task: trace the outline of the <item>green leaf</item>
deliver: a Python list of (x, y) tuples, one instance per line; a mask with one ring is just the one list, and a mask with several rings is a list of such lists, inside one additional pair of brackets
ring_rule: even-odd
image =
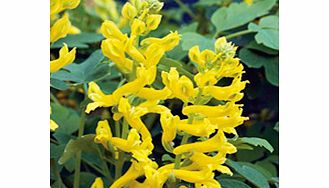
[(263, 52), (270, 55), (278, 55), (279, 53), (279, 51), (277, 50), (272, 49), (265, 46), (261, 44), (259, 44), (255, 41), (253, 40), (244, 47), (250, 49), (260, 52)]
[(193, 5), (198, 6), (209, 6), (218, 5), (222, 5), (220, 4), (224, 1), (222, 0), (199, 0), (198, 2)]
[(67, 35), (66, 37), (59, 40), (54, 43), (51, 47), (52, 48), (60, 48), (64, 45), (62, 44), (65, 43), (71, 48), (75, 47), (80, 48), (87, 48), (90, 46), (87, 44), (95, 43), (100, 41), (104, 39), (104, 38), (101, 34), (95, 33), (80, 33), (82, 34), (72, 35)]
[(233, 179), (219, 179), (219, 181), (221, 185), (222, 188), (250, 188), (250, 186), (241, 181), (240, 181)]
[(270, 63), (268, 63), (264, 64), (265, 70), (265, 75), (267, 80), (273, 85), (278, 86), (279, 84), (279, 66), (278, 57), (277, 60)]
[(259, 68), (263, 66), (265, 69), (265, 74), (266, 78), (272, 85), (277, 86), (279, 85), (279, 60), (278, 56), (265, 56), (258, 53), (256, 53), (252, 50), (246, 48), (242, 48), (239, 52), (239, 56), (242, 62), (251, 68)]
[(77, 83), (78, 84), (82, 83), (86, 83), (100, 79), (106, 76), (110, 73), (110, 64), (108, 63), (101, 63), (104, 58), (103, 54), (102, 54), (101, 50), (97, 50), (91, 54), (85, 61), (79, 64), (73, 63), (64, 67), (63, 70), (58, 71), (52, 74), (50, 78), (65, 81), (72, 81)]
[(67, 90), (69, 87), (70, 86), (66, 83), (64, 81), (52, 78), (50, 78), (50, 86), (56, 89), (61, 90)]
[[(90, 188), (92, 184), (97, 177), (95, 174), (87, 172), (81, 172), (80, 175), (80, 183), (79, 187), (82, 188)], [(72, 183), (74, 180), (74, 175), (71, 175), (69, 178)]]
[(90, 135), (85, 135), (80, 138), (74, 139), (76, 140), (71, 139), (67, 144), (63, 153), (63, 154), (59, 160), (59, 164), (63, 164), (67, 162), (70, 159), (75, 156), (77, 152), (82, 151), (93, 152), (97, 152), (97, 146), (94, 142), (94, 139), (95, 135), (93, 134), (88, 134)]
[(232, 168), (238, 173), (255, 185), (260, 188), (270, 188), (269, 184), (267, 181), (266, 177), (264, 177), (264, 175), (255, 169), (249, 166), (242, 164), (238, 162), (235, 162), (229, 159), (227, 159), (226, 164)]
[(246, 143), (254, 146), (258, 146), (266, 148), (268, 151), (273, 152), (274, 150), (270, 143), (266, 140), (261, 138), (253, 137), (241, 137), (239, 138), (238, 138), (236, 142), (241, 143)]
[(263, 18), (260, 20), (259, 25), (253, 24), (255, 23), (251, 23), (248, 25), (248, 29), (254, 31), (258, 33), (255, 36), (255, 40), (256, 40), (258, 44), (262, 44), (270, 48), (278, 50), (279, 48), (279, 20), (278, 16), (271, 15)]
[(238, 27), (248, 23), (256, 18), (260, 17), (269, 13), (269, 10), (275, 5), (276, 1), (277, 0), (260, 0), (255, 2), (251, 5), (250, 6), (243, 2), (241, 3), (233, 3), (228, 7), (224, 7), (219, 9), (213, 14), (211, 18), (211, 22), (216, 26), (217, 32), (220, 32)]
[(187, 32), (182, 34), (182, 46), (183, 50), (187, 51), (188, 50), (194, 46), (197, 45), (200, 47), (200, 50), (211, 49), (215, 48), (214, 47), (214, 43), (215, 41), (213, 39), (207, 38), (199, 34), (191, 32)]
[(192, 23), (191, 23), (187, 25), (182, 26), (178, 31), (178, 33), (182, 34), (183, 33), (191, 32), (195, 32), (197, 31), (198, 23), (199, 22), (194, 22)]
[(72, 109), (59, 105), (60, 104), (51, 103), (51, 107), (52, 111), (51, 115), (51, 119), (52, 119), (60, 126), (56, 129), (56, 133), (64, 133), (69, 135), (70, 134), (78, 130), (80, 122), (80, 118), (78, 114)]

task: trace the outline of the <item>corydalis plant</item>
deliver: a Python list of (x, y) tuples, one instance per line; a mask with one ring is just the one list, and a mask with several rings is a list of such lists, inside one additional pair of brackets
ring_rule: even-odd
[[(160, 89), (153, 88), (153, 84), (157, 76), (157, 66), (163, 55), (179, 44), (180, 35), (175, 31), (162, 38), (145, 38), (149, 32), (156, 29), (160, 23), (161, 17), (158, 13), (164, 5), (154, 0), (143, 1), (139, 0), (133, 0), (123, 5), (122, 14), (131, 30), (129, 33), (123, 33), (113, 21), (105, 21), (101, 27), (101, 31), (106, 39), (102, 41), (101, 47), (104, 55), (111, 60), (126, 77), (128, 81), (111, 94), (106, 95), (94, 81), (89, 84), (88, 97), (93, 101), (86, 107), (86, 112), (89, 113), (99, 107), (112, 107), (113, 120), (117, 122), (113, 135), (107, 120), (100, 121), (96, 129), (95, 142), (103, 145), (111, 154), (116, 161), (116, 179), (110, 187), (163, 187), (166, 183), (168, 187), (173, 187), (180, 180), (194, 184), (198, 187), (220, 187), (219, 182), (214, 179), (214, 171), (232, 175), (229, 168), (223, 165), (227, 154), (231, 154), (237, 151), (234, 145), (228, 142), (225, 133), (237, 134), (235, 128), (243, 123), (247, 118), (242, 116), (242, 104), (235, 104), (244, 97), (241, 92), (245, 87), (247, 81), (242, 81), (243, 66), (235, 56), (236, 48), (224, 38), (217, 39), (215, 43), (215, 51), (209, 50), (200, 51), (198, 46), (192, 47), (189, 51), (189, 57), (192, 62), (196, 63), (198, 72), (194, 77), (194, 82), (185, 76), (181, 76), (173, 66), (169, 72), (162, 71), (161, 76), (164, 87)], [(146, 116), (151, 113), (160, 114), (160, 122), (162, 130), (162, 144), (168, 153), (175, 155), (175, 161), (171, 163), (161, 166), (150, 157), (154, 148), (150, 131), (141, 119), (142, 116)], [(188, 118), (184, 118), (171, 114), (171, 109), (162, 105), (162, 101), (174, 98), (183, 101), (182, 113)], [(232, 83), (227, 86), (216, 86), (224, 78), (232, 78)], [(178, 134), (183, 136), (180, 145), (174, 146), (173, 142)], [(131, 162), (129, 169), (122, 175), (122, 167), (125, 162)], [(100, 187), (104, 185), (98, 177), (92, 187)], [(145, 178), (144, 182), (136, 181), (140, 176)], [(210, 100), (217, 101), (218, 105), (211, 105)], [(125, 161), (126, 156), (130, 156), (130, 161)], [(140, 40), (142, 35), (144, 39)]]

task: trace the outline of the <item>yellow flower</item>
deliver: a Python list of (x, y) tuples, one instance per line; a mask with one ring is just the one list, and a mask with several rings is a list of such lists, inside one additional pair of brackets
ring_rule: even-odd
[(97, 177), (91, 186), (91, 188), (104, 188), (104, 185), (102, 179), (99, 177)]
[(60, 12), (61, 10), (62, 4), (62, 0), (50, 0), (50, 16), (51, 16)]
[(175, 97), (180, 99), (186, 102), (190, 100), (188, 99), (194, 96), (194, 89), (193, 84), (191, 80), (185, 76), (183, 76), (179, 77), (179, 75), (176, 69), (177, 68), (171, 67), (171, 68), (168, 74), (167, 72), (162, 72), (161, 77), (162, 75), (162, 80), (165, 85), (172, 93), (171, 98), (173, 98)]
[(159, 63), (160, 60), (163, 56), (165, 52), (163, 48), (157, 44), (151, 44), (151, 45), (147, 47), (144, 53), (145, 59), (145, 61), (143, 61), (143, 65), (148, 68), (148, 67), (155, 66)]
[(204, 169), (199, 171), (181, 170), (174, 169), (173, 172), (176, 178), (183, 180), (187, 182), (194, 183), (200, 183), (208, 180), (213, 178), (214, 174), (210, 169), (206, 168)]
[(173, 150), (173, 153), (176, 155), (191, 151), (198, 152), (203, 152), (201, 153), (208, 152), (217, 151), (221, 150), (226, 152), (227, 153), (234, 153), (236, 152), (236, 148), (231, 144), (226, 141), (226, 138), (223, 132), (219, 130), (218, 130), (217, 134), (209, 139), (205, 141), (197, 142), (192, 143), (188, 144), (181, 145), (177, 147)]
[(68, 47), (64, 42), (64, 46), (60, 49), (59, 56), (59, 58), (55, 60), (51, 61), (50, 62), (50, 73), (51, 73), (55, 72), (59, 70), (63, 67), (67, 65), (72, 63), (74, 61), (76, 52), (76, 48), (73, 48), (70, 52), (68, 48)]
[(163, 90), (158, 90), (151, 88), (142, 88), (137, 94), (136, 92), (136, 96), (143, 98), (149, 101), (153, 101), (164, 100), (168, 98), (171, 94), (171, 91), (167, 88), (161, 89)]
[[(134, 107), (131, 107), (131, 106), (128, 101), (128, 99), (122, 98), (121, 97), (118, 107), (119, 112), (122, 113), (125, 118), (130, 126), (137, 130), (141, 133), (143, 140), (149, 137), (151, 137), (151, 135), (146, 126), (140, 118), (143, 114), (137, 114), (141, 112), (136, 111)], [(144, 114), (145, 113), (147, 112), (145, 108)]]
[(74, 9), (80, 4), (80, 0), (62, 0), (62, 8), (63, 10), (68, 9)]
[(105, 95), (101, 90), (98, 85), (94, 82), (91, 82), (87, 85), (89, 85), (88, 92), (88, 96), (93, 102), (88, 104), (86, 109), (85, 112), (88, 113), (89, 113), (94, 110), (98, 107), (107, 107), (112, 106), (114, 105), (116, 101), (114, 99), (112, 95)]
[(146, 27), (144, 22), (138, 19), (134, 19), (132, 24), (131, 27), (131, 36), (137, 36), (143, 34), (146, 28)]
[(71, 26), (71, 22), (69, 21), (69, 17), (67, 13), (66, 13), (61, 17), (63, 18), (58, 19), (52, 27), (51, 26), (50, 33), (50, 41), (51, 43), (56, 41), (60, 39), (60, 38), (64, 38), (69, 33)]
[(136, 149), (136, 147), (139, 147), (141, 143), (139, 134), (138, 133), (136, 129), (131, 129), (128, 135), (128, 136), (127, 140), (121, 138), (115, 137), (114, 136), (111, 140), (111, 143), (116, 147), (123, 151), (128, 152), (132, 152), (133, 149)]
[(50, 119), (50, 130), (53, 131), (54, 131), (59, 127), (57, 123), (54, 121)]
[(162, 136), (162, 143), (164, 146), (169, 143), (173, 141), (175, 139), (176, 135), (177, 125), (180, 120), (179, 116), (174, 116), (170, 113), (162, 113), (160, 117), (161, 126), (163, 131)]
[(219, 153), (217, 154), (213, 157), (211, 157), (199, 152), (195, 152), (190, 158), (194, 163), (201, 167), (209, 167), (213, 170), (217, 170), (218, 171), (229, 175), (233, 175), (233, 174), (228, 167), (222, 165), (226, 160), (226, 156), (225, 158), (226, 153)]
[[(243, 105), (239, 105), (232, 103), (234, 102), (227, 102), (226, 104), (222, 105), (213, 106), (203, 105), (193, 105), (185, 106), (182, 111), (183, 114), (185, 115), (194, 114), (199, 115), (203, 117), (214, 118), (229, 116), (235, 115), (236, 113), (240, 112), (241, 109), (239, 108)], [(241, 113), (238, 114), (241, 115)]]
[(203, 119), (202, 121), (195, 121), (191, 124), (186, 121), (188, 120), (183, 120), (178, 123), (177, 126), (178, 129), (187, 133), (194, 136), (207, 137), (208, 137), (213, 133), (214, 133), (217, 127), (217, 126), (214, 125), (210, 123), (211, 122), (207, 119)]
[(152, 14), (148, 16), (147, 16), (146, 20), (145, 24), (146, 22), (146, 26), (148, 30), (156, 30), (158, 27), (161, 21), (162, 16), (157, 14)]
[(241, 81), (241, 77), (239, 76), (234, 79), (231, 85), (222, 87), (218, 86), (208, 86), (204, 88), (204, 93), (213, 96), (215, 99), (220, 100), (227, 101), (231, 101), (235, 102), (241, 100), (244, 94), (239, 92), (244, 89), (247, 83), (250, 83), (247, 81)]
[(137, 15), (138, 11), (137, 13), (137, 10), (131, 3), (127, 2), (127, 4), (126, 2), (122, 8), (121, 13), (123, 17), (129, 20), (130, 20), (134, 19)]
[(103, 37), (110, 38), (115, 38), (119, 40), (120, 41), (124, 41), (128, 39), (127, 35), (122, 33), (115, 23), (111, 21), (105, 20), (101, 26), (101, 33), (105, 36)]
[(126, 173), (113, 183), (110, 187), (111, 188), (121, 188), (123, 187), (130, 182), (134, 180), (140, 176), (141, 176), (145, 173), (144, 172), (142, 165), (135, 161), (132, 161), (132, 163), (130, 167)]
[(112, 135), (112, 133), (109, 125), (107, 120), (102, 120), (104, 121), (99, 121), (96, 130), (96, 135), (93, 142), (100, 143), (106, 148), (108, 148), (108, 142), (111, 141)]
[(103, 54), (116, 64), (121, 71), (125, 73), (128, 73), (132, 71), (133, 65), (133, 61), (125, 57), (125, 50), (124, 52), (125, 45), (121, 40), (114, 38), (109, 38), (107, 39), (102, 41), (101, 46), (101, 47)]
[(146, 47), (152, 44), (157, 44), (162, 47), (165, 51), (169, 51), (171, 50), (178, 45), (180, 40), (180, 36), (177, 31), (173, 32), (172, 32), (166, 36), (161, 39), (157, 38), (152, 38), (152, 37), (144, 39), (141, 43), (141, 46), (145, 48)]

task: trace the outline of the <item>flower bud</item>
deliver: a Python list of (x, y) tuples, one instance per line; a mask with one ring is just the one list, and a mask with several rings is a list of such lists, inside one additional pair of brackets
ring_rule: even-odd
[(127, 2), (128, 3), (125, 3), (123, 7), (121, 12), (123, 17), (129, 20), (131, 20), (135, 18), (137, 14), (137, 10), (131, 3)]
[(157, 14), (152, 14), (148, 16), (147, 15), (146, 22), (146, 26), (148, 30), (153, 30), (157, 29), (161, 21), (162, 16)]

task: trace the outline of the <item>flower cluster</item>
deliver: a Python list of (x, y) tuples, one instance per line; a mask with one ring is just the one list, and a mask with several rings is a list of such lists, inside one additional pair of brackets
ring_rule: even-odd
[[(172, 182), (179, 179), (193, 184), (197, 187), (220, 187), (219, 183), (214, 178), (214, 171), (232, 175), (229, 168), (223, 165), (227, 154), (236, 153), (236, 149), (226, 138), (225, 133), (236, 134), (235, 128), (243, 123), (247, 118), (242, 116), (242, 104), (235, 104), (244, 97), (242, 91), (248, 81), (242, 81), (243, 66), (235, 56), (236, 47), (222, 38), (217, 39), (215, 43), (215, 51), (209, 50), (200, 51), (198, 46), (192, 47), (189, 51), (189, 59), (197, 65), (198, 71), (193, 80), (185, 76), (181, 76), (174, 66), (167, 72), (163, 71), (161, 74), (163, 89), (157, 89), (152, 86), (157, 74), (157, 65), (164, 54), (179, 44), (180, 38), (178, 32), (172, 32), (162, 38), (155, 38), (151, 37), (140, 40), (140, 36), (144, 36), (158, 27), (162, 16), (158, 14), (164, 4), (154, 0), (132, 0), (123, 6), (121, 15), (129, 21), (130, 33), (123, 33), (113, 21), (105, 21), (101, 27), (101, 32), (106, 39), (102, 41), (101, 47), (104, 55), (117, 66), (120, 71), (127, 77), (127, 82), (110, 94), (105, 94), (95, 82), (89, 82), (88, 97), (93, 101), (87, 105), (86, 113), (89, 113), (99, 107), (111, 107), (114, 121), (121, 122), (123, 133), (113, 135), (107, 120), (99, 121), (96, 130), (95, 142), (103, 145), (105, 149), (111, 152), (116, 160), (119, 156), (121, 151), (131, 156), (131, 165), (124, 175), (118, 177), (111, 187), (148, 187), (161, 188), (167, 182)], [(174, 162), (160, 166), (157, 162), (149, 158), (154, 148), (150, 131), (140, 117), (151, 113), (160, 114), (160, 122), (162, 130), (162, 144), (166, 151), (176, 156)], [(160, 102), (173, 98), (181, 100), (184, 104), (182, 112), (187, 118), (171, 114), (171, 110)], [(229, 78), (233, 81), (227, 86), (219, 86), (218, 84), (224, 78)], [(101, 179), (97, 178), (92, 187), (104, 187)], [(173, 144), (178, 135), (182, 135), (182, 143), (177, 146)], [(146, 177), (143, 182), (137, 181), (138, 177)], [(115, 129), (119, 128), (117, 123)], [(216, 105), (211, 101), (216, 101)]]
[[(72, 25), (69, 19), (69, 15), (66, 11), (61, 18), (58, 18), (58, 14), (68, 9), (72, 9), (76, 8), (79, 4), (81, 0), (51, 0), (50, 3), (50, 17), (51, 25), (52, 25), (50, 29), (50, 42), (53, 43), (60, 39), (66, 37), (68, 33), (69, 34), (76, 34), (80, 33), (80, 30)], [(56, 72), (57, 71), (63, 67), (73, 62), (75, 58), (76, 50), (75, 48), (70, 51), (69, 52), (68, 45), (64, 44), (59, 53), (59, 58), (54, 60), (50, 61), (50, 73)]]
[[(81, 0), (50, 0), (50, 20), (51, 24), (50, 33), (50, 43), (53, 43), (60, 39), (65, 37), (69, 34), (76, 34), (80, 33), (80, 30), (72, 25), (69, 19), (68, 13), (64, 13), (61, 18), (58, 18), (60, 13), (66, 10), (76, 8), (79, 4)], [(59, 54), (59, 58), (50, 61), (50, 73), (53, 73), (59, 70), (63, 67), (70, 64), (74, 61), (76, 52), (76, 47), (69, 51), (68, 47), (65, 43), (61, 49), (60, 48)], [(50, 129), (54, 132), (58, 127), (57, 122), (50, 120)]]

